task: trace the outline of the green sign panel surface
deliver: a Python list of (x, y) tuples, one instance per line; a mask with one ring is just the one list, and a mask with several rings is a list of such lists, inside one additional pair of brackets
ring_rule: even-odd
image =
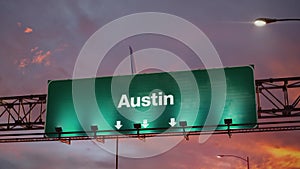
[[(56, 128), (61, 126), (62, 132), (71, 132), (61, 135), (67, 137), (88, 135), (83, 131), (92, 131), (91, 126), (97, 126), (97, 130), (100, 135), (136, 134), (139, 127), (139, 134), (170, 132), (182, 132), (182, 127), (185, 127), (186, 131), (199, 131), (207, 129), (200, 126), (216, 126), (208, 129), (224, 130), (228, 128), (224, 124), (224, 119), (232, 119), (232, 129), (251, 128), (257, 123), (255, 92), (254, 74), (252, 66), (247, 66), (243, 67), (238, 67), (172, 72), (105, 77), (69, 80), (59, 80), (50, 82), (48, 88), (47, 113), (45, 131), (48, 137), (57, 137)], [(241, 125), (243, 124), (253, 124), (251, 125)], [(79, 131), (83, 133), (75, 133)]]

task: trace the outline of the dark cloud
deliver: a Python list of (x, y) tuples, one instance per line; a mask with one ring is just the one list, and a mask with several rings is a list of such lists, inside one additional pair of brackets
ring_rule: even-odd
[(14, 164), (11, 160), (12, 159), (7, 160), (3, 159), (0, 159), (0, 169), (19, 169), (18, 164)]

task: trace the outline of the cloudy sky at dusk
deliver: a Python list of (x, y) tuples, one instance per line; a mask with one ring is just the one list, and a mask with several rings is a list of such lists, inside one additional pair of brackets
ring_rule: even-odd
[[(15, 0), (0, 0), (0, 72), (0, 96), (10, 96), (47, 93), (47, 81), (51, 79), (72, 79), (75, 63), (81, 49), (90, 36), (107, 23), (126, 15), (141, 12), (162, 12), (178, 16), (187, 20), (195, 25), (205, 33), (215, 47), (224, 66), (255, 65), (255, 78), (288, 77), (300, 75), (300, 22), (284, 22), (271, 24), (264, 27), (255, 27), (252, 22), (255, 18), (262, 17), (287, 18), (300, 18), (300, 1), (296, 0), (229, 0), (225, 1), (219, 0), (214, 1), (206, 0), (184, 2), (177, 0), (167, 0), (162, 2), (158, 0), (146, 1), (133, 0), (119, 1), (111, 0), (87, 1), (55, 0), (51, 1), (31, 0), (27, 1)], [(216, 169), (220, 168), (229, 169), (241, 169), (246, 167), (244, 161), (232, 158), (216, 158), (216, 154), (234, 154), (244, 157), (249, 156), (252, 169), (268, 168), (300, 169), (300, 131), (290, 131), (288, 132), (249, 134), (238, 134), (229, 139), (227, 135), (212, 136), (206, 143), (198, 144), (198, 136), (191, 137), (190, 141), (183, 141), (171, 150), (154, 157), (139, 159), (120, 157), (120, 169), (138, 168), (148, 169), (159, 168), (188, 169), (192, 168), (203, 169)], [(0, 168), (21, 169), (57, 169), (70, 168), (74, 169), (93, 168), (114, 169), (114, 155), (102, 149), (91, 141), (75, 141), (70, 145), (52, 142), (0, 144)], [(141, 35), (126, 39), (119, 43), (109, 52), (100, 66), (97, 75), (102, 76), (112, 75), (116, 66), (129, 54), (128, 45), (132, 46), (135, 51), (150, 48), (159, 48), (171, 51), (179, 56), (193, 69), (204, 69), (203, 63), (195, 58), (194, 54), (185, 46), (171, 38), (154, 35)], [(158, 61), (158, 65), (163, 62), (169, 71), (182, 70), (180, 66), (163, 61)], [(144, 64), (148, 61), (140, 60), (136, 56), (138, 65)], [(130, 74), (129, 66), (122, 74)], [(125, 151), (131, 151), (125, 147), (121, 148)], [(136, 23), (137, 28), (140, 23)]]

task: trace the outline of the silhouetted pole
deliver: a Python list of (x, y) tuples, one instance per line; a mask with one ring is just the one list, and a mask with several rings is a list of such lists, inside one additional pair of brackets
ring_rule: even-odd
[(118, 153), (118, 149), (119, 139), (117, 135), (116, 142), (116, 160), (115, 164), (116, 162), (115, 166), (116, 164), (116, 169), (118, 169), (118, 158), (119, 160)]

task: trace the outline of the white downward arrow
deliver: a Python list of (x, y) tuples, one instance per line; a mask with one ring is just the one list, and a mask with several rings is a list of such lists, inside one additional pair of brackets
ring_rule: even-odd
[(118, 130), (122, 127), (121, 122), (122, 121), (116, 121), (116, 125), (115, 126)]
[(143, 122), (142, 126), (145, 128), (147, 128), (149, 124), (148, 124), (147, 120), (143, 120)]
[(170, 122), (169, 123), (171, 127), (174, 127), (176, 125), (175, 118), (170, 118)]

